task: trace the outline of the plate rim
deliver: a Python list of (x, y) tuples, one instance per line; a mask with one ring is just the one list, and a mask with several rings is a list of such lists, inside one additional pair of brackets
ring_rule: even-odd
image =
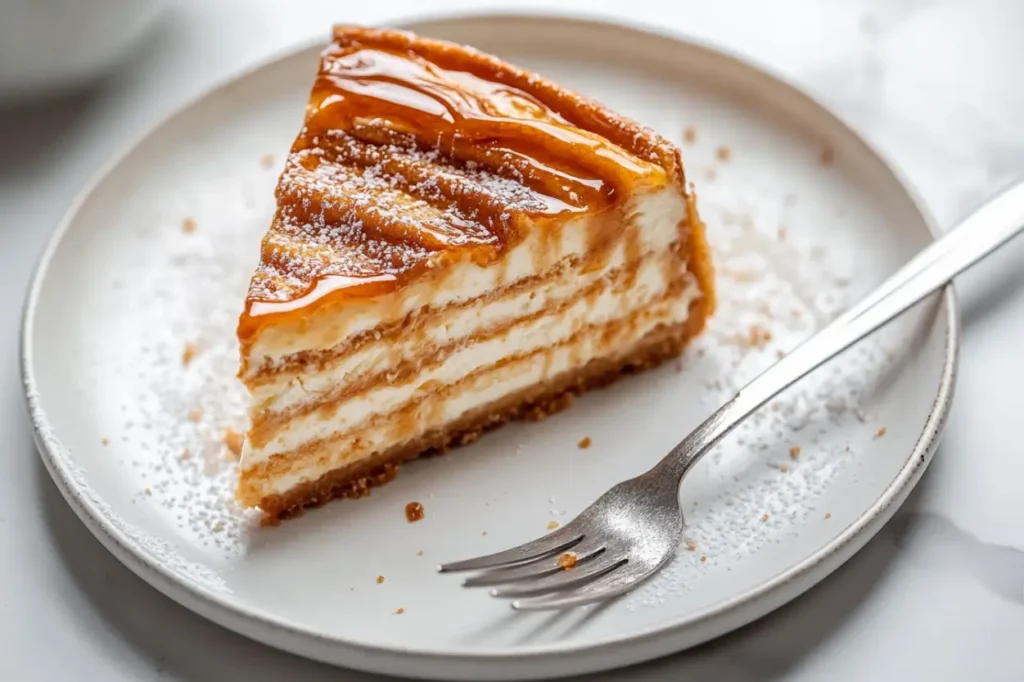
[[(144, 129), (93, 174), (68, 207), (36, 263), (22, 309), (19, 356), (23, 390), (39, 456), (69, 506), (103, 546), (134, 573), (170, 599), (225, 628), (276, 648), (320, 661), (375, 673), (428, 675), (435, 679), (467, 679), (484, 671), (490, 679), (525, 679), (551, 675), (557, 663), (561, 676), (616, 668), (664, 656), (702, 643), (745, 625), (799, 596), (833, 572), (869, 541), (907, 498), (933, 457), (949, 413), (959, 367), (960, 314), (953, 284), (942, 290), (936, 312), (946, 314), (943, 367), (935, 400), (907, 460), (879, 497), (850, 524), (817, 551), (750, 589), (695, 612), (631, 634), (615, 635), (587, 644), (557, 642), (519, 646), (515, 651), (481, 648), (472, 650), (418, 649), (329, 636), (235, 602), (165, 568), (142, 548), (107, 514), (78, 479), (72, 453), (60, 443), (42, 405), (34, 369), (34, 326), (36, 309), (51, 262), (86, 201), (123, 161), (156, 132), (206, 99), (274, 65), (325, 44), (320, 38), (299, 42), (240, 69), (191, 96)], [(814, 107), (879, 161), (909, 200), (934, 239), (942, 232), (916, 189), (890, 159), (833, 110), (778, 71), (754, 57), (682, 31), (605, 12), (526, 8), (406, 12), (378, 24), (413, 31), (442, 22), (517, 21), (553, 21), (585, 29), (614, 29), (682, 43), (739, 65)], [(495, 667), (483, 671), (480, 665), (516, 664), (519, 674), (505, 675)], [(704, 628), (689, 644), (674, 645), (689, 629)], [(448, 666), (442, 671), (424, 669), (421, 664)], [(633, 654), (622, 653), (621, 646), (633, 645)]]

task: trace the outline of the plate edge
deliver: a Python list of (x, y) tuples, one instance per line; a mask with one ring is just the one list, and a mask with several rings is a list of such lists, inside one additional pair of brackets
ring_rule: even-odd
[[(375, 658), (381, 666), (362, 666), (346, 660), (345, 665), (370, 671), (403, 674), (428, 672), (416, 666), (419, 660), (458, 666), (464, 674), (479, 673), (485, 665), (490, 679), (513, 679), (496, 675), (495, 663), (522, 666), (527, 658), (532, 672), (521, 670), (515, 680), (551, 675), (547, 666), (612, 645), (644, 641), (657, 652), (618, 658), (612, 665), (599, 656), (574, 661), (560, 674), (577, 674), (625, 666), (648, 660), (685, 648), (664, 645), (683, 630), (703, 621), (722, 620), (741, 608), (749, 612), (738, 624), (717, 628), (705, 626), (711, 632), (685, 646), (695, 646), (759, 618), (809, 589), (841, 565), (849, 556), (830, 562), (848, 551), (851, 556), (885, 524), (910, 493), (933, 456), (949, 413), (959, 367), (960, 313), (952, 284), (941, 293), (938, 311), (947, 316), (946, 355), (936, 400), (907, 462), (878, 499), (853, 523), (817, 552), (753, 589), (667, 625), (582, 646), (539, 645), (522, 649), (513, 654), (498, 652), (411, 651), (400, 647), (387, 648), (327, 637), (246, 612), (210, 596), (202, 587), (165, 574), (159, 565), (129, 549), (130, 539), (104, 524), (105, 518), (73, 486), (66, 449), (53, 439), (43, 407), (38, 402), (32, 365), (32, 331), (36, 304), (48, 266), (79, 210), (100, 183), (142, 143), (163, 126), (210, 95), (281, 61), (326, 43), (317, 38), (282, 49), (199, 92), (149, 126), (98, 170), (70, 204), (34, 268), (22, 312), (19, 356), (22, 382), (37, 449), (46, 467), (64, 497), (90, 531), (134, 573), (172, 599), (223, 626), (264, 643), (333, 664), (341, 657), (317, 655), (308, 644), (344, 649), (355, 658)], [(810, 102), (835, 121), (886, 167), (922, 218), (934, 238), (940, 233), (934, 218), (914, 187), (891, 161), (830, 108), (758, 59), (682, 32), (597, 12), (565, 12), (558, 10), (500, 10), (409, 13), (386, 23), (408, 30), (439, 21), (532, 20), (545, 19), (642, 33), (691, 45), (737, 62)], [(757, 604), (801, 578), (806, 582), (776, 603), (760, 609)], [(395, 664), (388, 654), (400, 654), (405, 663)], [(264, 634), (252, 631), (253, 624), (270, 629)], [(451, 679), (451, 672), (437, 679)]]

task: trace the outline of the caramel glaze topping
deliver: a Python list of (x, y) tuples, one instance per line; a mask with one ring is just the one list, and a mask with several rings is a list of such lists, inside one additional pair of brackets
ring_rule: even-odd
[(369, 298), (389, 293), (431, 268), (465, 258), (484, 265), (494, 261), (523, 238), (526, 229), (552, 229), (573, 216), (621, 208), (636, 186), (658, 186), (670, 181), (685, 189), (678, 150), (657, 135), (541, 78), (470, 49), (401, 32), (338, 27), (333, 42), (323, 53), (302, 129), (293, 146), (276, 191), (278, 207), (272, 226), (263, 241), (260, 266), (253, 277), (238, 331), (244, 349), (264, 324), (326, 300)]

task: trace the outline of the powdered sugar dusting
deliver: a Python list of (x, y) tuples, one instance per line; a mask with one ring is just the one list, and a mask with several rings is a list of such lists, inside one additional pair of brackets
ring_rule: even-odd
[[(825, 518), (818, 502), (838, 477), (859, 461), (854, 442), (863, 443), (879, 416), (866, 417), (862, 404), (912, 341), (912, 330), (898, 325), (868, 338), (794, 386), (754, 414), (729, 435), (684, 482), (682, 497), (687, 526), (681, 555), (627, 600), (630, 609), (660, 605), (669, 599), (685, 598), (701, 576), (729, 571)], [(864, 283), (851, 251), (800, 229), (795, 234), (784, 225), (787, 219), (803, 222), (790, 196), (770, 196), (733, 186), (726, 195), (715, 187), (706, 187), (701, 208), (715, 252), (720, 308), (705, 334), (689, 350), (680, 371), (704, 378), (700, 399), (710, 412), (732, 397), (740, 388), (852, 304)], [(711, 498), (700, 490), (708, 486), (724, 492)]]

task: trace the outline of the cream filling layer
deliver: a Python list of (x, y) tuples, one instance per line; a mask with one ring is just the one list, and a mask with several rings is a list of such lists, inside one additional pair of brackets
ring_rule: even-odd
[[(508, 358), (525, 355), (538, 349), (562, 343), (588, 325), (604, 325), (621, 320), (663, 298), (675, 277), (669, 278), (660, 259), (650, 259), (641, 265), (630, 288), (606, 288), (595, 296), (581, 298), (557, 315), (546, 315), (509, 328), (506, 333), (460, 348), (438, 365), (425, 368), (414, 378), (395, 385), (382, 385), (327, 407), (294, 417), (261, 448), (251, 448), (248, 440), (243, 451), (242, 468), (248, 468), (277, 454), (289, 452), (311, 441), (355, 430), (376, 415), (387, 414), (404, 404), (428, 394), (438, 386), (451, 385), (472, 374)], [(697, 285), (688, 274), (689, 282), (683, 293), (669, 302), (687, 306), (700, 291)], [(339, 377), (323, 376), (323, 384), (329, 385)], [(559, 371), (553, 368), (541, 380), (553, 378)], [(590, 357), (579, 360), (584, 365)], [(656, 308), (667, 303), (655, 303)]]
[[(317, 479), (325, 473), (351, 464), (397, 444), (395, 431), (400, 430), (405, 437), (402, 442), (455, 421), (468, 411), (491, 404), (506, 395), (527, 389), (531, 386), (582, 366), (591, 360), (602, 357), (621, 357), (631, 352), (634, 344), (658, 326), (680, 324), (688, 318), (690, 303), (701, 294), (694, 282), (684, 295), (656, 304), (629, 330), (606, 339), (603, 335), (584, 335), (574, 342), (480, 374), (471, 379), (436, 406), (427, 406), (417, 411), (413, 424), (403, 418), (400, 424), (385, 421), (379, 427), (360, 433), (359, 448), (337, 447), (326, 460), (320, 462), (320, 454), (307, 465), (298, 464), (286, 473), (275, 477), (256, 479), (250, 483), (260, 496), (284, 493), (301, 483)], [(339, 432), (328, 422), (318, 422), (303, 429), (301, 439), (306, 442), (330, 438)]]
[[(602, 220), (601, 216), (586, 216), (566, 222), (551, 235), (548, 227), (536, 225), (522, 242), (504, 256), (501, 264), (483, 266), (468, 262), (456, 265), (421, 283), (406, 287), (393, 294), (368, 301), (352, 300), (341, 310), (314, 321), (304, 320), (300, 323), (272, 325), (261, 331), (250, 350), (247, 378), (256, 374), (266, 362), (273, 366), (291, 354), (307, 350), (324, 350), (338, 346), (354, 335), (375, 329), (379, 325), (397, 321), (427, 305), (440, 309), (452, 303), (468, 301), (509, 286), (525, 278), (544, 274), (566, 259), (587, 257), (594, 220)], [(636, 230), (637, 254), (663, 251), (679, 238), (678, 226), (686, 217), (685, 200), (673, 186), (633, 197), (630, 212), (632, 229)]]
[(621, 247), (614, 252), (606, 267), (592, 273), (582, 273), (573, 268), (565, 268), (551, 280), (531, 289), (512, 294), (496, 300), (478, 299), (476, 303), (454, 310), (440, 321), (415, 333), (368, 343), (350, 354), (330, 363), (325, 370), (311, 374), (282, 373), (264, 384), (251, 387), (253, 417), (259, 414), (268, 415), (316, 400), (369, 373), (396, 366), (404, 359), (413, 357), (431, 348), (441, 348), (460, 341), (482, 331), (499, 328), (521, 318), (554, 309), (570, 300), (580, 292), (596, 285), (604, 278), (627, 267), (638, 267), (642, 272), (637, 275), (638, 284), (649, 285), (653, 280), (653, 269), (660, 268), (672, 278), (679, 274), (678, 255), (668, 250), (657, 255), (647, 254), (639, 265), (625, 262), (628, 256)]

